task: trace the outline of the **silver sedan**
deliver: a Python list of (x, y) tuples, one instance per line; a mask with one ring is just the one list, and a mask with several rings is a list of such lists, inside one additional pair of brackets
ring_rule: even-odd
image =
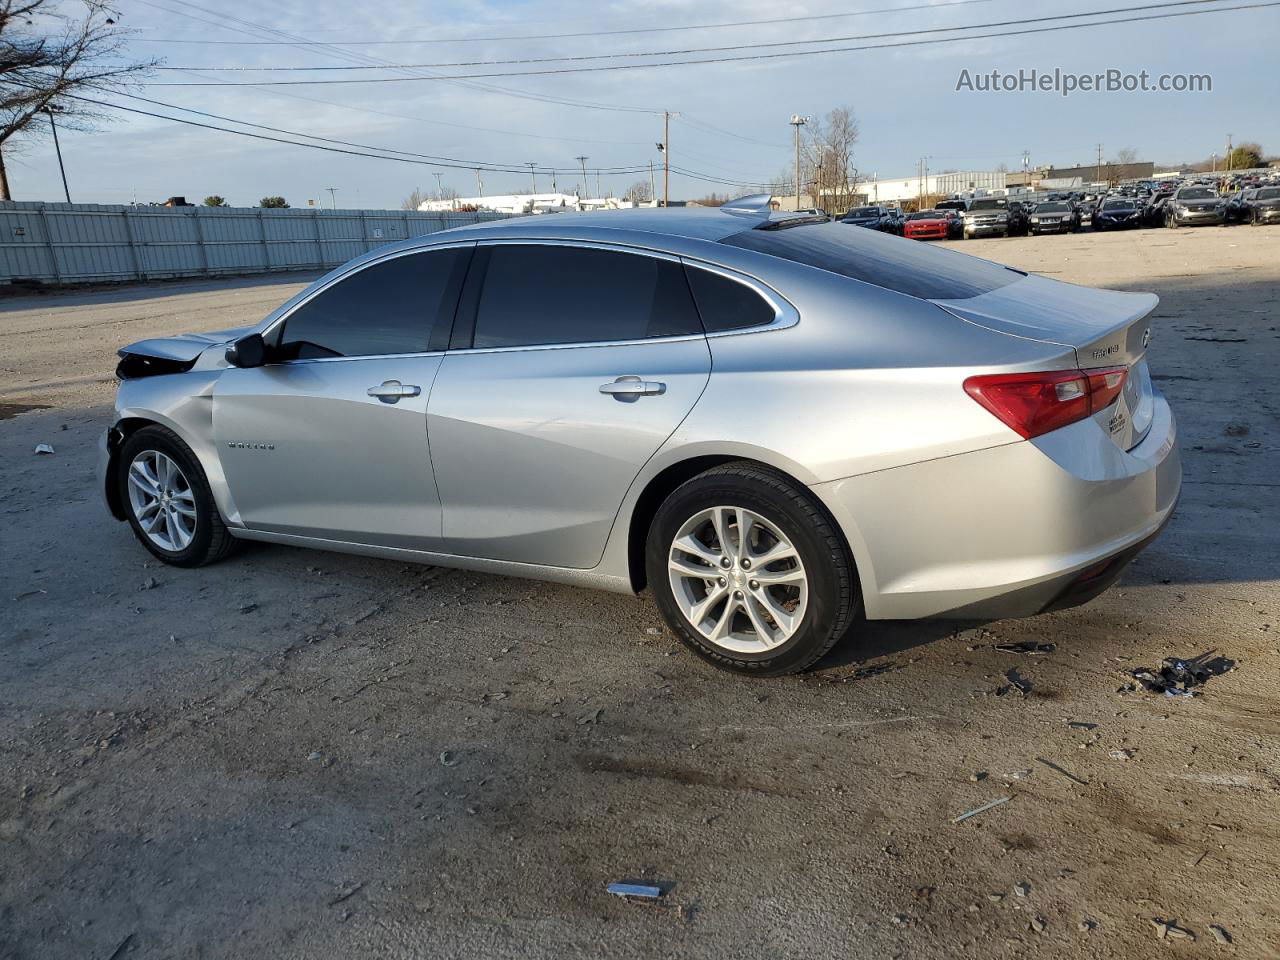
[(770, 214), (766, 196), (714, 208), (527, 217), (443, 232), (378, 249), (326, 275), (252, 328), (144, 341), (121, 349), (116, 416), (102, 443), (102, 487), (110, 509), (157, 558), (188, 567), (222, 559), (243, 539), (310, 547), (652, 594), (671, 628), (696, 654), (721, 667), (763, 676), (805, 669), (866, 620), (944, 616), (987, 618), (1026, 615), (1086, 601), (1107, 587), (1171, 516), (1182, 483), (1174, 418), (1147, 371), (1154, 295), (1107, 292), (1060, 283), (962, 254), (810, 217)]

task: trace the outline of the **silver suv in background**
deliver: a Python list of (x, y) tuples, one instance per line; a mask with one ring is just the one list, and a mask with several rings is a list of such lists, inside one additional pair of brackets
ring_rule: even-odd
[(1166, 226), (1170, 228), (1197, 225), (1223, 225), (1227, 224), (1226, 211), (1226, 201), (1210, 186), (1195, 185), (1179, 188), (1166, 206)]
[(965, 239), (995, 235), (1006, 237), (1010, 234), (1010, 215), (1008, 207), (1008, 201), (1003, 198), (988, 198), (977, 198), (970, 202), (963, 214), (963, 234)]

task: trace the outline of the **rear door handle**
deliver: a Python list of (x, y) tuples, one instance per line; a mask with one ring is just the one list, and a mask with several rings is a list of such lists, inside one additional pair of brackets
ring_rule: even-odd
[(415, 397), (421, 395), (421, 387), (417, 385), (403, 384), (397, 380), (388, 380), (379, 385), (369, 387), (366, 392), (368, 396), (378, 398), (381, 402), (390, 404), (398, 402), (402, 397)]
[(615, 381), (599, 385), (599, 393), (611, 395), (617, 400), (624, 402), (633, 402), (644, 396), (653, 396), (665, 394), (666, 384), (662, 382), (652, 381), (644, 381), (639, 376), (628, 375), (619, 377)]

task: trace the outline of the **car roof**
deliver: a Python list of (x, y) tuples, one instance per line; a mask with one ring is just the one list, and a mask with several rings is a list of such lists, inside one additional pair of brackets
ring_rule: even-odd
[(598, 236), (598, 230), (613, 230), (708, 241), (718, 241), (764, 222), (768, 217), (749, 213), (731, 213), (718, 208), (687, 208), (654, 208), (528, 215), (453, 228), (415, 239), (430, 242), (440, 239), (459, 240), (471, 237), (478, 239), (498, 239), (504, 236), (524, 238), (564, 238), (580, 232), (583, 239)]

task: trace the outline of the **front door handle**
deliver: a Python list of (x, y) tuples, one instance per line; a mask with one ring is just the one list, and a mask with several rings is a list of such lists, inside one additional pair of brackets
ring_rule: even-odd
[(388, 380), (379, 385), (369, 387), (366, 392), (368, 396), (378, 398), (381, 402), (391, 404), (398, 402), (402, 397), (415, 397), (421, 395), (421, 387), (417, 385), (404, 384), (396, 380)]
[(599, 393), (611, 395), (617, 400), (624, 402), (633, 402), (644, 396), (653, 396), (665, 394), (666, 384), (662, 382), (652, 381), (644, 381), (639, 376), (628, 375), (619, 377), (615, 381), (599, 385)]

